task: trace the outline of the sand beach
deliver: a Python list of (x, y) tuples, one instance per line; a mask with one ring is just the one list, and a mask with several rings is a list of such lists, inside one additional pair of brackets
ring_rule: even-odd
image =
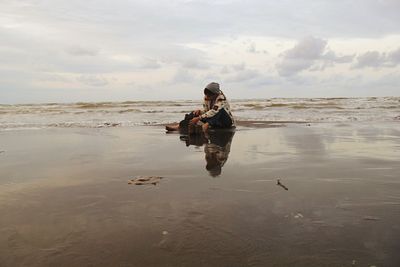
[[(195, 139), (177, 134), (166, 134), (161, 126), (112, 127), (106, 128), (58, 128), (0, 131), (0, 266), (394, 266), (399, 266), (400, 232), (400, 130), (398, 122), (364, 123), (308, 123), (240, 123), (235, 133), (211, 134), (205, 139)], [(130, 185), (129, 180), (139, 176), (156, 176), (163, 177), (154, 184)]]
[(158, 1), (150, 0), (109, 1), (33, 0), (1, 0), (0, 8), (0, 267), (400, 267), (400, 0), (341, 1), (191, 0)]

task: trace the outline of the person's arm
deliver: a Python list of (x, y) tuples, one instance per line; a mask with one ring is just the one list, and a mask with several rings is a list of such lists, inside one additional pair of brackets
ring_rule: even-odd
[(224, 108), (226, 102), (223, 100), (218, 100), (211, 109), (204, 113), (200, 116), (200, 119), (210, 118), (216, 115), (220, 110), (220, 109)]
[(194, 111), (194, 115), (197, 117), (207, 112), (208, 110), (208, 102), (206, 98), (205, 97), (202, 105), (202, 109), (199, 109)]

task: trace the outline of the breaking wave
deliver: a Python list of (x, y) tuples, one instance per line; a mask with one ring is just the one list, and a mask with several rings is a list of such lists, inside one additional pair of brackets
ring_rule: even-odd
[[(181, 120), (184, 114), (201, 107), (201, 101), (187, 101), (135, 101), (113, 102), (102, 102), (92, 103), (88, 102), (68, 103), (25, 104), (9, 105), (0, 105), (0, 129), (22, 129), (62, 127), (88, 127), (92, 128), (115, 127), (126, 127), (140, 125), (149, 125), (170, 123)], [(400, 117), (400, 97), (372, 97), (368, 98), (283, 98), (230, 100), (232, 109), (237, 120), (282, 121), (333, 122), (398, 121)]]

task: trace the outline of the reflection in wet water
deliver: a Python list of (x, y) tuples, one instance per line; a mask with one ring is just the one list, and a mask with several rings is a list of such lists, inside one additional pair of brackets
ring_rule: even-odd
[(194, 135), (181, 135), (180, 139), (186, 143), (186, 146), (194, 145), (195, 146), (204, 146), (205, 157), (206, 161), (206, 169), (209, 173), (210, 176), (214, 177), (221, 176), (222, 168), (228, 159), (232, 142), (233, 137), (236, 132), (229, 130), (221, 130), (219, 131), (213, 131), (206, 134), (203, 133)]
[[(239, 128), (232, 143), (233, 133), (213, 133), (207, 136), (180, 137), (190, 148), (182, 144), (174, 134), (163, 135), (163, 129), (150, 127), (76, 130), (57, 129), (23, 132), (0, 132), (0, 168), (0, 266), (273, 266), (352, 266), (353, 261), (358, 266), (400, 266), (400, 226), (400, 149), (400, 133), (398, 124), (380, 125), (351, 125), (338, 127), (334, 125), (320, 124), (309, 127), (297, 126), (251, 130)], [(165, 177), (158, 186), (131, 186), (125, 181), (140, 176)], [(204, 179), (210, 170), (225, 179)]]

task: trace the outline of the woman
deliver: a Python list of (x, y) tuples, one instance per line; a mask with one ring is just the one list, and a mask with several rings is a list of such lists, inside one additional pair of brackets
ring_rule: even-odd
[(204, 96), (203, 110), (197, 110), (185, 115), (185, 119), (178, 124), (174, 125), (166, 126), (166, 130), (170, 131), (183, 130), (188, 130), (190, 134), (196, 132), (197, 128), (201, 127), (203, 132), (205, 132), (210, 128), (222, 129), (231, 128), (235, 126), (234, 118), (230, 110), (230, 106), (218, 83), (212, 82), (205, 87), (204, 92), (205, 98)]

